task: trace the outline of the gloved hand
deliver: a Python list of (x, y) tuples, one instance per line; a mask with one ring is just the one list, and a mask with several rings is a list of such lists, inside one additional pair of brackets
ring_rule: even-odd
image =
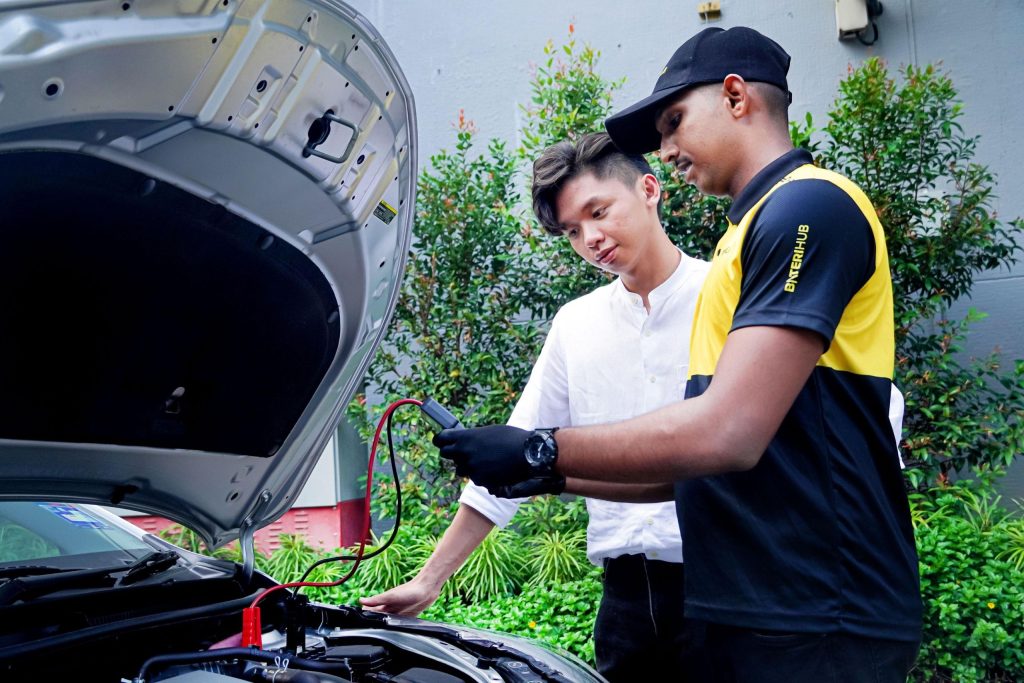
[(488, 488), (515, 485), (533, 476), (524, 455), (525, 442), (532, 432), (505, 425), (493, 425), (467, 429), (445, 429), (433, 437), (433, 444), (440, 449), (440, 455), (453, 461), (458, 475), (469, 477), (478, 485)]
[(500, 486), (487, 489), (491, 494), (498, 497), (514, 499), (546, 494), (559, 495), (565, 490), (566, 480), (564, 476), (554, 473), (548, 476), (536, 477), (512, 485)]

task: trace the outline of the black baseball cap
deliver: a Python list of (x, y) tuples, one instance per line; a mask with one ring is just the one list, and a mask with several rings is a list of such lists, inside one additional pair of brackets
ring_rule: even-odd
[(607, 131), (618, 148), (626, 153), (635, 154), (653, 151), (660, 147), (661, 138), (655, 127), (656, 118), (661, 109), (686, 89), (692, 86), (723, 81), (727, 75), (734, 73), (749, 81), (770, 83), (789, 93), (786, 79), (791, 58), (780, 45), (748, 26), (727, 29), (712, 27), (703, 30), (682, 44), (674, 53), (662, 71), (650, 96), (608, 118), (605, 123)]

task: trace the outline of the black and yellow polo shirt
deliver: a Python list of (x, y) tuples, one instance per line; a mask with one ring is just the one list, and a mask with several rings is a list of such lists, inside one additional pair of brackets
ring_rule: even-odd
[(676, 486), (677, 506), (684, 532), (687, 616), (745, 628), (792, 632), (839, 632), (875, 638), (918, 640), (921, 618), (916, 552), (902, 475), (887, 413), (894, 360), (892, 289), (884, 233), (872, 205), (860, 189), (847, 178), (812, 166), (810, 154), (796, 149), (764, 168), (736, 199), (729, 213), (730, 226), (719, 243), (697, 305), (692, 333), (687, 398), (702, 394), (708, 387), (729, 332), (748, 326), (786, 326), (812, 330), (821, 336), (826, 349), (756, 468), (684, 482)]

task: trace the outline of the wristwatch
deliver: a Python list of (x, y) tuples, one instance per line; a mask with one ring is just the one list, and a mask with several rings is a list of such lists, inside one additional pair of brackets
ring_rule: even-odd
[(537, 429), (533, 431), (524, 444), (524, 456), (533, 476), (543, 476), (553, 473), (558, 456), (558, 447), (554, 435), (558, 427)]

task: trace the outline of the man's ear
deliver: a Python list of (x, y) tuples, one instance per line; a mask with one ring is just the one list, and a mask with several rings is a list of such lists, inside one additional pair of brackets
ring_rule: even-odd
[(747, 115), (750, 111), (750, 100), (751, 92), (749, 86), (742, 77), (736, 74), (730, 74), (722, 81), (722, 93), (725, 103), (730, 114), (734, 118), (741, 118)]
[(645, 199), (645, 203), (656, 207), (661, 197), (661, 188), (660, 183), (654, 175), (648, 173), (641, 176), (641, 187), (644, 193)]

